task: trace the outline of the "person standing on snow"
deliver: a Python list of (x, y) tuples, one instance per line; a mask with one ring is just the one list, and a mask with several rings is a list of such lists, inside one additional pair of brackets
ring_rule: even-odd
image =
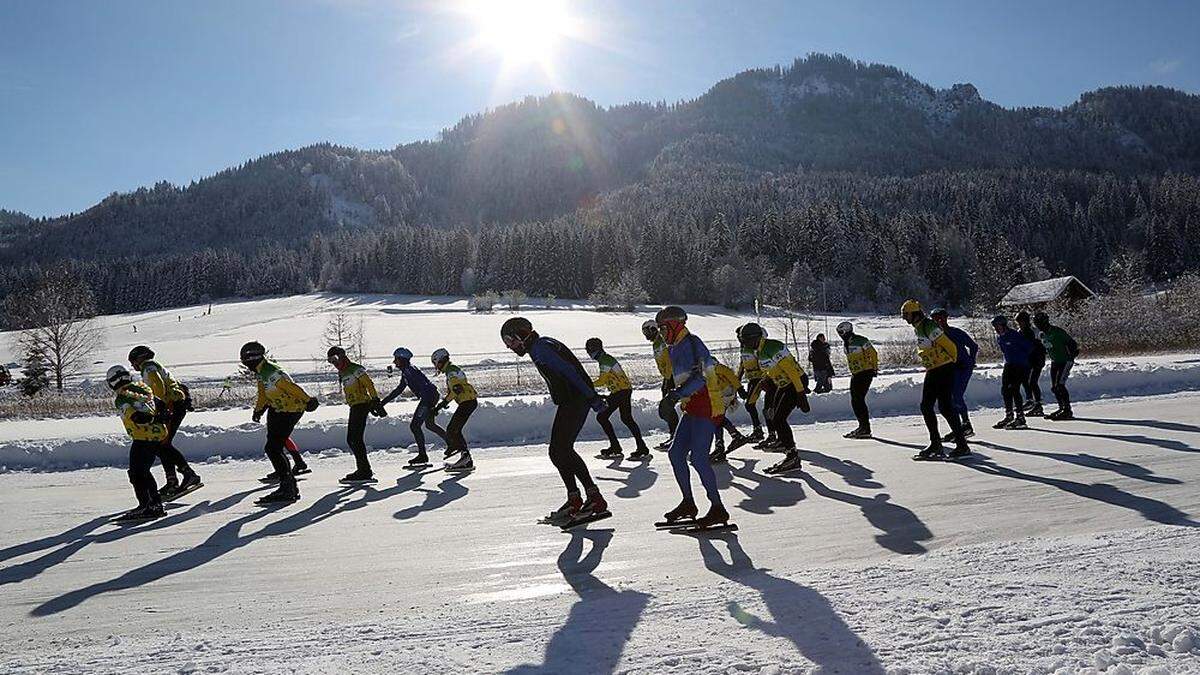
[[(752, 442), (752, 438), (741, 433), (730, 418), (728, 412), (735, 409), (738, 404), (741, 389), (740, 379), (732, 369), (717, 361), (714, 366), (715, 386), (711, 380), (708, 385), (713, 388), (719, 393), (725, 412), (721, 426), (716, 432), (714, 439), (714, 448), (710, 456), (710, 462), (714, 464), (725, 463), (729, 453)], [(727, 450), (724, 441), (724, 434), (726, 430), (731, 435), (731, 442)]]
[(599, 364), (599, 376), (592, 382), (596, 388), (604, 387), (609, 390), (605, 409), (597, 414), (596, 418), (609, 440), (609, 448), (602, 452), (600, 456), (605, 459), (619, 459), (623, 457), (623, 452), (610, 419), (614, 412), (619, 411), (622, 422), (634, 436), (636, 449), (629, 459), (639, 460), (650, 456), (650, 452), (643, 439), (638, 425), (633, 416), (631, 403), (632, 391), (632, 384), (618, 361), (604, 350), (603, 343), (598, 337), (588, 338), (585, 344), (585, 352)]
[(456, 454), (460, 454), (459, 458), (445, 467), (448, 471), (470, 471), (474, 469), (473, 461), (464, 436), (464, 428), (470, 417), (478, 406), (476, 390), (468, 381), (464, 371), (450, 362), (450, 354), (446, 349), (440, 348), (431, 353), (431, 361), (436, 370), (446, 377), (446, 394), (438, 405), (433, 409), (434, 414), (448, 407), (451, 401), (457, 402), (457, 406), (446, 428), (445, 435), (447, 446), (444, 457), (449, 458)]
[(724, 421), (724, 406), (716, 383), (715, 360), (701, 339), (686, 329), (687, 314), (680, 306), (668, 306), (658, 312), (655, 319), (659, 332), (669, 347), (673, 383), (677, 386), (665, 395), (668, 399), (681, 405), (683, 412), (669, 451), (673, 472), (682, 494), (682, 502), (663, 517), (668, 523), (696, 519), (698, 510), (694, 500), (688, 462), (695, 468), (710, 503), (709, 512), (694, 523), (701, 529), (727, 523), (730, 515), (722, 503), (709, 455), (714, 436)]
[[(163, 467), (166, 481), (160, 492), (160, 497), (167, 501), (203, 486), (200, 477), (190, 466), (183, 454), (172, 444), (185, 417), (192, 406), (188, 390), (171, 376), (170, 372), (154, 359), (154, 351), (144, 345), (138, 345), (129, 352), (128, 361), (133, 368), (139, 371), (143, 382), (148, 385), (155, 399), (156, 414), (166, 418), (167, 438), (160, 444), (158, 457)], [(176, 476), (176, 469), (183, 475), (182, 484)]]
[(850, 439), (867, 439), (872, 437), (869, 409), (865, 401), (867, 393), (878, 371), (878, 353), (868, 338), (855, 333), (853, 324), (847, 320), (839, 324), (836, 329), (843, 342), (849, 368), (851, 373), (850, 388), (851, 405), (858, 422), (858, 427), (843, 436)]
[(1030, 357), (1029, 372), (1024, 386), (1026, 402), (1025, 407), (1026, 415), (1040, 417), (1044, 415), (1040, 382), (1040, 376), (1045, 365), (1046, 357), (1046, 351), (1041, 339), (1040, 333), (1032, 324), (1029, 312), (1022, 310), (1016, 316), (1017, 324), (1022, 335), (1033, 344), (1033, 350)]
[(296, 502), (300, 497), (296, 476), (310, 471), (302, 461), (294, 468), (290, 466), (284, 450), (285, 444), (305, 412), (315, 411), (319, 404), (317, 399), (309, 395), (300, 387), (277, 364), (265, 358), (265, 349), (262, 344), (253, 341), (242, 345), (239, 356), (241, 363), (255, 375), (257, 384), (257, 398), (252, 418), (255, 422), (259, 422), (265, 413), (267, 417), (267, 437), (264, 450), (274, 469), (272, 474), (279, 482), (279, 489), (257, 500), (261, 504)]
[[(930, 438), (929, 446), (916, 455), (913, 459), (926, 460), (961, 457), (971, 453), (965, 439), (959, 415), (955, 414), (953, 399), (954, 386), (957, 368), (957, 347), (935, 322), (925, 316), (920, 304), (915, 300), (909, 299), (903, 303), (900, 311), (902, 318), (914, 328), (919, 356), (925, 371), (920, 407)], [(940, 411), (950, 427), (955, 447), (948, 455), (944, 453), (939, 431), (936, 411)]]
[(832, 379), (835, 374), (831, 358), (831, 349), (823, 334), (818, 334), (811, 343), (807, 361), (812, 365), (816, 385), (814, 393), (826, 393), (833, 390)]
[(168, 427), (156, 415), (153, 392), (144, 383), (134, 383), (128, 370), (121, 365), (114, 365), (107, 371), (106, 380), (115, 395), (114, 404), (131, 439), (128, 474), (138, 503), (137, 507), (117, 519), (122, 521), (147, 520), (162, 517), (165, 513), (156, 483), (150, 470), (163, 444), (168, 438)]
[(1073, 419), (1070, 394), (1066, 386), (1066, 381), (1080, 351), (1077, 342), (1062, 328), (1051, 324), (1048, 315), (1044, 312), (1037, 312), (1033, 318), (1033, 323), (1041, 333), (1041, 340), (1051, 364), (1051, 377), (1052, 389), (1058, 404), (1058, 410), (1046, 416), (1049, 419), (1061, 421)]
[[(745, 407), (753, 426), (753, 433), (747, 438), (756, 442), (760, 441), (767, 445), (772, 445), (775, 441), (772, 431), (765, 440), (756, 403), (748, 401), (749, 391), (758, 388), (761, 382), (765, 390), (765, 397), (769, 399), (772, 394), (770, 390), (774, 387), (772, 382), (763, 379), (763, 373), (754, 350), (741, 346), (740, 351), (740, 361), (739, 368), (736, 374), (739, 382), (745, 381), (745, 388), (739, 385), (738, 396), (745, 401)], [(741, 327), (736, 330), (740, 333)]]
[(411, 389), (419, 401), (410, 424), (410, 430), (418, 447), (418, 454), (408, 462), (407, 468), (414, 469), (427, 468), (429, 461), (422, 426), (429, 429), (446, 443), (446, 431), (437, 424), (435, 409), (439, 402), (438, 390), (422, 372), (411, 363), (412, 352), (404, 347), (398, 347), (393, 353), (395, 367), (401, 372), (401, 381), (381, 402), (381, 406), (385, 406), (403, 393), (406, 389)]
[(1021, 391), (1022, 385), (1028, 381), (1029, 362), (1033, 349), (1033, 344), (1020, 332), (1011, 328), (1006, 316), (998, 315), (991, 320), (996, 333), (997, 343), (1005, 359), (1002, 375), (1001, 389), (1006, 413), (1004, 418), (992, 426), (996, 429), (1027, 429)]
[(340, 384), (343, 390), (346, 404), (350, 407), (347, 429), (347, 443), (356, 460), (356, 470), (341, 479), (345, 483), (370, 481), (374, 478), (367, 454), (367, 449), (364, 437), (368, 414), (382, 417), (386, 415), (372, 379), (363, 366), (350, 361), (344, 348), (335, 345), (327, 350), (327, 361), (337, 369)]
[[(974, 436), (974, 430), (969, 418), (968, 407), (965, 400), (965, 394), (975, 367), (979, 349), (978, 345), (968, 333), (948, 324), (948, 311), (942, 308), (937, 308), (931, 313), (931, 317), (942, 331), (954, 342), (957, 351), (955, 379), (953, 390), (953, 402), (955, 411), (960, 417), (964, 437)], [(942, 442), (949, 442), (954, 440), (952, 433), (942, 437)]]
[[(758, 323), (747, 323), (737, 333), (742, 346), (753, 350), (765, 373), (764, 381), (772, 381), (775, 387), (773, 396), (765, 403), (768, 426), (778, 439), (778, 448), (786, 454), (782, 461), (766, 469), (767, 473), (782, 473), (800, 469), (800, 462), (789, 420), (791, 412), (798, 407), (808, 413), (809, 407), (806, 395), (808, 390), (807, 375), (782, 341), (767, 338), (765, 332)], [(749, 400), (754, 400), (758, 394), (757, 390), (750, 392)]]
[(674, 388), (674, 384), (671, 380), (672, 374), (672, 368), (669, 358), (668, 346), (662, 338), (658, 327), (654, 320), (647, 320), (642, 325), (642, 332), (645, 338), (651, 342), (656, 365), (662, 378), (661, 389), (663, 396), (658, 407), (658, 413), (661, 419), (667, 423), (669, 431), (669, 438), (655, 448), (662, 450), (667, 449), (670, 445), (679, 421), (679, 417), (673, 404), (666, 399), (666, 393)]
[[(549, 515), (548, 522), (565, 525), (608, 513), (608, 506), (591, 476), (583, 459), (574, 448), (575, 441), (588, 417), (589, 408), (597, 413), (605, 409), (605, 401), (595, 390), (585, 369), (567, 347), (555, 339), (539, 335), (525, 317), (512, 317), (501, 326), (500, 336), (507, 348), (519, 356), (529, 355), (546, 383), (556, 410), (550, 433), (549, 458), (559, 473), (567, 492), (566, 502)], [(581, 497), (579, 487), (581, 483), (587, 498)]]

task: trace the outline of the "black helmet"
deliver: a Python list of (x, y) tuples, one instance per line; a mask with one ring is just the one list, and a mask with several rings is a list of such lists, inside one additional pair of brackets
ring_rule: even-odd
[(948, 318), (948, 311), (942, 307), (938, 307), (933, 310), (930, 314), (931, 318), (943, 317)]
[(529, 320), (523, 317), (513, 317), (504, 322), (500, 331), (500, 335), (506, 346), (519, 356), (523, 356), (527, 351), (532, 340), (536, 335)]
[(1049, 328), (1050, 324), (1049, 316), (1044, 311), (1037, 311), (1033, 317), (1033, 324), (1041, 330), (1045, 331)]
[(1029, 323), (1031, 318), (1029, 312), (1025, 310), (1020, 310), (1015, 316), (1015, 318), (1018, 323), (1025, 324)]
[(999, 326), (1008, 327), (1008, 318), (1004, 315), (1001, 314), (994, 317), (991, 322), (993, 326)]
[(737, 329), (738, 342), (744, 347), (752, 349), (757, 348), (762, 339), (766, 336), (766, 331), (757, 323), (752, 322), (744, 325)]
[(137, 345), (128, 353), (128, 361), (132, 363), (153, 358), (155, 354), (148, 346), (142, 345)]
[(595, 356), (603, 351), (603, 344), (600, 338), (592, 337), (585, 342), (585, 352), (591, 356)]
[(345, 349), (340, 346), (333, 346), (328, 349), (327, 354), (327, 359), (334, 359), (335, 357), (339, 359), (346, 358), (347, 354)]
[(655, 322), (660, 325), (669, 321), (674, 321), (686, 323), (688, 317), (686, 312), (682, 307), (672, 305), (662, 308), (656, 315)]
[(260, 343), (256, 341), (252, 341), (245, 344), (241, 347), (239, 356), (242, 364), (250, 368), (256, 367), (265, 357), (265, 347)]

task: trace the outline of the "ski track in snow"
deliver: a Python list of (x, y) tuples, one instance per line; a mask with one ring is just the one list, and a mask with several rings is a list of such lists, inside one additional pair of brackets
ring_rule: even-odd
[[(1034, 422), (1031, 432), (980, 431), (976, 458), (960, 465), (915, 463), (907, 459), (924, 437), (919, 418), (882, 419), (875, 429), (884, 442), (845, 441), (831, 424), (797, 428), (806, 470), (793, 477), (763, 476), (760, 468), (779, 457), (742, 449), (720, 474), (724, 498), (741, 530), (705, 538), (656, 532), (647, 524), (679, 499), (664, 454), (656, 453), (651, 465), (607, 464), (590, 458), (602, 443), (583, 443), (581, 449), (612, 505), (615, 517), (568, 535), (532, 522), (562, 497), (543, 447), (493, 448), (476, 454), (479, 470), (468, 476), (404, 473), (401, 453), (375, 453), (378, 485), (348, 488), (335, 482), (353, 464), (346, 454), (315, 457), (299, 503), (276, 511), (252, 507), (265, 460), (200, 464), (207, 486), (171, 508), (165, 520), (118, 529), (97, 516), (127, 508), (131, 495), (122, 470), (0, 474), (0, 593), (0, 670), (7, 672), (282, 672), (743, 673), (1200, 673), (1200, 464), (1196, 393), (1080, 404), (1078, 423)], [(999, 413), (976, 412), (977, 428)]]

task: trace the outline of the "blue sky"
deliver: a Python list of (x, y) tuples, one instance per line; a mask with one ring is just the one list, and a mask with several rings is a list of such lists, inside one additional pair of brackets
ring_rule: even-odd
[(679, 100), (697, 96), (720, 79), (748, 68), (784, 63), (810, 52), (841, 52), (853, 58), (895, 65), (938, 87), (972, 81), (985, 98), (1007, 106), (1070, 104), (1083, 91), (1110, 84), (1161, 84), (1200, 93), (1200, 2), (1025, 1), (985, 2), (736, 1), (566, 0), (573, 35), (558, 39), (544, 62), (513, 62), (504, 44), (476, 44), (485, 28), (479, 14), (452, 10), (456, 0), (77, 0), (0, 0), (0, 206), (40, 216), (83, 210), (108, 194), (164, 180), (181, 184), (269, 152), (325, 141), (367, 148), (389, 148), (403, 142), (431, 138), (463, 116), (529, 94), (568, 89), (607, 106), (633, 100)]

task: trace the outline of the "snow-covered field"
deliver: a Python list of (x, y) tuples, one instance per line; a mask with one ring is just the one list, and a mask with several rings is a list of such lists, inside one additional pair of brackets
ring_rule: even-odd
[(794, 477), (768, 477), (760, 469), (778, 457), (746, 449), (718, 474), (739, 532), (700, 538), (656, 532), (649, 524), (679, 500), (664, 454), (647, 464), (604, 464), (590, 457), (602, 443), (583, 444), (615, 516), (571, 535), (532, 522), (563, 497), (543, 446), (495, 447), (476, 453), (479, 470), (465, 477), (403, 471), (404, 452), (374, 453), (379, 484), (346, 488), (335, 481), (352, 463), (347, 455), (314, 458), (299, 504), (273, 511), (252, 506), (264, 460), (225, 460), (199, 465), (208, 486), (176, 504), (164, 520), (129, 528), (114, 527), (104, 517), (130, 505), (130, 492), (122, 469), (102, 468), (56, 473), (12, 472), (0, 476), (0, 626), (0, 670), (7, 672), (500, 672), (524, 673), (1059, 672), (1158, 673), (1200, 672), (1200, 446), (1199, 393), (1181, 393), (1080, 403), (1076, 423), (1035, 422), (1030, 432), (981, 431), (974, 459), (961, 464), (915, 463), (908, 457), (925, 439), (919, 418), (895, 417), (877, 422), (878, 441), (844, 441), (844, 423), (798, 427), (806, 471)]

